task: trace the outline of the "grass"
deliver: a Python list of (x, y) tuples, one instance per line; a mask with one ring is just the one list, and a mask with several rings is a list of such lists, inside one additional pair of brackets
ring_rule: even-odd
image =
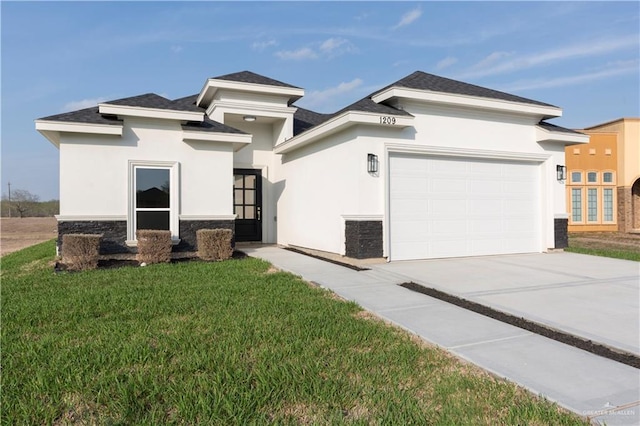
[(577, 246), (571, 246), (565, 249), (565, 251), (577, 253), (597, 256), (614, 258), (635, 261), (640, 262), (640, 253), (636, 251), (632, 250), (619, 249), (599, 248), (593, 248)]
[(1, 424), (475, 424), (585, 424), (580, 418), (530, 394), (515, 385), (501, 381), (400, 330), (376, 320), (353, 303), (344, 302), (290, 274), (274, 271), (268, 263), (252, 258), (213, 263), (193, 262), (54, 275), (52, 268), (54, 243), (48, 242), (2, 257), (2, 351)]

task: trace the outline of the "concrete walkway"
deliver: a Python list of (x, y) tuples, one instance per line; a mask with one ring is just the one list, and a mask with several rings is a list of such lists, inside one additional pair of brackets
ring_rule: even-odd
[[(346, 299), (354, 301), (364, 308), (481, 367), (499, 376), (516, 383), (578, 414), (608, 425), (640, 425), (640, 370), (534, 334), (398, 286), (408, 279), (407, 270), (395, 270), (395, 263), (373, 266), (371, 270), (359, 272), (273, 246), (242, 249), (249, 255), (267, 260), (280, 269), (291, 272), (331, 290)], [(522, 287), (527, 275), (535, 277), (540, 271), (531, 271), (520, 276), (514, 272), (505, 278), (507, 282), (516, 282)], [(476, 279), (479, 272), (471, 270), (459, 270), (460, 275)], [(560, 253), (546, 256), (559, 256), (553, 261), (562, 262), (561, 257), (569, 253)], [(582, 260), (584, 269), (589, 267), (589, 257)], [(426, 276), (415, 274), (414, 283), (419, 277), (424, 280)], [(428, 274), (430, 281), (435, 274)]]

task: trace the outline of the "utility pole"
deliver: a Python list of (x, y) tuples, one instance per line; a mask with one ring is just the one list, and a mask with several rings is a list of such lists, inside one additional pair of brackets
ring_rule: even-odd
[(8, 203), (9, 215), (9, 219), (11, 216), (11, 184), (9, 180), (8, 183)]

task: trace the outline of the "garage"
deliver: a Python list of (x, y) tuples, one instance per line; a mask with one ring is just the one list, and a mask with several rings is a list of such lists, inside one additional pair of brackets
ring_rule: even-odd
[(404, 260), (471, 256), (541, 252), (541, 231), (540, 164), (532, 162), (395, 153), (389, 155), (389, 222), (390, 260)]

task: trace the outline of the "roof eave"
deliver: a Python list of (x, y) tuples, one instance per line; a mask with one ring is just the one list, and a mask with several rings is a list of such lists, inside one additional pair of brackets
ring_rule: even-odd
[(234, 151), (238, 151), (247, 145), (252, 143), (252, 135), (250, 134), (229, 133), (219, 132), (208, 132), (188, 130), (183, 130), (183, 142), (194, 142), (227, 143), (232, 143)]
[(392, 86), (372, 96), (372, 100), (377, 103), (381, 103), (389, 100), (393, 98), (401, 98), (414, 100), (431, 103), (444, 104), (511, 113), (514, 113), (547, 118), (553, 118), (562, 116), (562, 109), (549, 105), (548, 106), (542, 105), (473, 96), (431, 91), (427, 90), (414, 89), (403, 87)]
[(200, 122), (204, 121), (204, 112), (172, 110), (168, 109), (148, 108), (135, 106), (117, 105), (106, 103), (102, 103), (98, 105), (100, 114), (110, 114), (120, 116), (167, 119), (171, 120)]
[(250, 92), (271, 95), (287, 96), (289, 100), (289, 105), (304, 96), (304, 89), (291, 87), (276, 86), (261, 84), (209, 78), (205, 83), (196, 101), (196, 105), (207, 109), (214, 97), (216, 91), (220, 89), (226, 89), (246, 92)]
[(354, 125), (369, 125), (388, 128), (403, 129), (413, 125), (414, 117), (405, 115), (399, 116), (395, 115), (355, 111), (345, 111), (345, 112), (302, 133), (275, 146), (273, 151), (277, 154), (286, 154), (301, 148), (317, 141), (322, 138), (346, 129)]
[(542, 142), (553, 143), (557, 143), (566, 145), (585, 144), (589, 143), (589, 135), (578, 133), (574, 133), (556, 132), (545, 129), (539, 126), (536, 126), (536, 140), (538, 143)]

